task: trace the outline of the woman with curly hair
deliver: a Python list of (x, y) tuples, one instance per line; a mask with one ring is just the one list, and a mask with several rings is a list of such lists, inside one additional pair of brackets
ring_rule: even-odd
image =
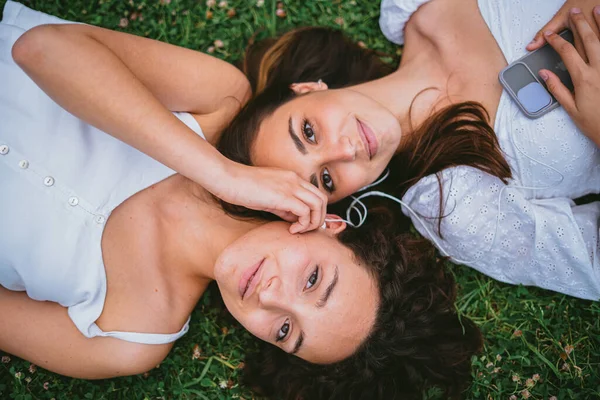
[(307, 399), (349, 400), (402, 399), (422, 399), (424, 389), (434, 386), (442, 389), (446, 398), (459, 398), (471, 378), (471, 360), (482, 344), (480, 335), (471, 321), (465, 318), (458, 320), (455, 313), (456, 285), (452, 276), (444, 267), (444, 261), (436, 257), (434, 248), (427, 240), (416, 237), (399, 226), (397, 218), (384, 208), (373, 208), (366, 222), (360, 229), (347, 230), (340, 236), (360, 259), (368, 260), (367, 267), (378, 283), (380, 298), (374, 329), (353, 355), (343, 360), (328, 365), (314, 364), (293, 356), (276, 347), (261, 344), (259, 351), (246, 357), (245, 382), (259, 393), (275, 398), (290, 400)]
[[(300, 234), (291, 233), (288, 222), (239, 217), (234, 207), (221, 203), (200, 185), (97, 128), (105, 128), (127, 136), (118, 126), (134, 129), (131, 139), (170, 128), (190, 130), (189, 144), (215, 133), (230, 115), (219, 107), (208, 115), (170, 112), (151, 97), (136, 103), (127, 89), (115, 97), (132, 101), (128, 110), (100, 100), (112, 83), (128, 83), (127, 71), (116, 72), (115, 52), (130, 60), (154, 54), (158, 45), (85, 26), (33, 26), (65, 22), (8, 1), (0, 30), (0, 180), (2, 184), (0, 216), (0, 348), (63, 375), (92, 379), (134, 374), (152, 369), (165, 358), (176, 340), (188, 331), (189, 316), (210, 281), (216, 281), (228, 310), (249, 332), (290, 357), (272, 395), (318, 399), (353, 398), (405, 398), (431, 385), (439, 386), (456, 396), (469, 380), (470, 357), (481, 348), (481, 336), (473, 322), (460, 318), (454, 307), (455, 283), (436, 259), (431, 246), (400, 229), (385, 208), (374, 210), (364, 231), (350, 231), (339, 218), (329, 217), (323, 228)], [(45, 80), (64, 71), (35, 66), (53, 64), (40, 46), (38, 33), (48, 33), (49, 46), (60, 48), (62, 39), (73, 46), (53, 54), (60, 58), (89, 45), (102, 57), (92, 71), (71, 70), (74, 86)], [(196, 76), (196, 82), (214, 90), (192, 96), (200, 110), (211, 111), (211, 102), (221, 103), (226, 98), (244, 99), (237, 85)], [(196, 60), (206, 71), (239, 77), (239, 71), (211, 57), (166, 48)], [(149, 85), (173, 106), (179, 103), (166, 95), (173, 81)], [(87, 115), (98, 127), (93, 127), (55, 102), (42, 89), (75, 112)], [(148, 123), (155, 114), (166, 113), (169, 123), (158, 127)], [(13, 58), (41, 82), (39, 87), (14, 63)], [(88, 90), (78, 90), (77, 82), (83, 75), (90, 80)], [(288, 380), (290, 371), (303, 371), (306, 379)], [(115, 75), (96, 87), (93, 81), (108, 72)], [(153, 66), (137, 69), (131, 69), (149, 78)], [(367, 68), (372, 60), (359, 58), (352, 61)], [(136, 53), (132, 41), (147, 51), (146, 55)], [(133, 83), (139, 93), (145, 93), (145, 85)], [(160, 149), (161, 138), (157, 137), (151, 149)], [(95, 45), (106, 40), (112, 48)], [(200, 150), (210, 152), (210, 147), (199, 145)]]

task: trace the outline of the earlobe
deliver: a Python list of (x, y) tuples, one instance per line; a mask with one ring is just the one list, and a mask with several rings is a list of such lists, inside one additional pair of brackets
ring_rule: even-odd
[(297, 95), (304, 94), (316, 91), (328, 90), (328, 85), (321, 80), (317, 82), (309, 82), (295, 83), (289, 86)]
[(325, 220), (325, 231), (329, 234), (333, 235), (337, 235), (346, 229), (347, 225), (345, 221), (340, 217), (336, 215), (332, 214), (327, 214)]

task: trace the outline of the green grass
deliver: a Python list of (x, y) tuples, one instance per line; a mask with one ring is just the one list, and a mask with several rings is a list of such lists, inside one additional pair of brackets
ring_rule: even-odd
[[(464, 314), (475, 320), (482, 330), (486, 339), (483, 353), (473, 361), (474, 384), (464, 396), (468, 399), (549, 399), (554, 396), (559, 399), (600, 399), (600, 305), (540, 290), (509, 286), (495, 282), (465, 267), (451, 266), (461, 287), (458, 309)], [(61, 17), (146, 36), (206, 52), (218, 39), (224, 43), (224, 47), (215, 49), (214, 55), (231, 62), (239, 60), (249, 39), (256, 31), (258, 39), (298, 25), (317, 25), (340, 26), (353, 38), (364, 42), (368, 47), (390, 55), (386, 61), (397, 62), (399, 51), (381, 36), (377, 23), (379, 0), (312, 0), (282, 1), (287, 17), (281, 19), (275, 15), (276, 1), (265, 0), (262, 7), (256, 7), (256, 0), (229, 0), (226, 8), (212, 7), (213, 19), (206, 19), (206, 0), (173, 0), (167, 4), (159, 1), (93, 0), (28, 0), (25, 5)], [(255, 341), (229, 318), (210, 306), (210, 296), (205, 296), (193, 314), (190, 332), (176, 344), (168, 358), (158, 367), (146, 375), (92, 382), (61, 377), (38, 368), (31, 373), (29, 363), (11, 356), (9, 361), (4, 357), (0, 363), (0, 399), (237, 399), (252, 399), (252, 394), (237, 383), (245, 349), (253, 348)], [(235, 9), (235, 16), (229, 18), (227, 11)], [(122, 21), (128, 23), (125, 28), (119, 26)], [(0, 0), (1, 8), (6, 0)]]

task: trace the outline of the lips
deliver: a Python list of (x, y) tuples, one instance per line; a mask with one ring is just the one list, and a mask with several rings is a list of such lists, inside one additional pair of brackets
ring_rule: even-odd
[(378, 149), (378, 143), (376, 137), (370, 127), (358, 119), (357, 120), (359, 128), (359, 133), (367, 151), (371, 160), (377, 153)]
[(241, 278), (239, 282), (238, 288), (241, 299), (244, 300), (245, 297), (251, 295), (259, 280), (260, 279), (255, 279), (264, 261), (264, 258), (258, 262), (244, 271)]

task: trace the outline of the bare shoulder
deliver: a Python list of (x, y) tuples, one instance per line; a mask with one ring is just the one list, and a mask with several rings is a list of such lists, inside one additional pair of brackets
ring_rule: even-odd
[(411, 29), (416, 31), (433, 41), (455, 41), (460, 40), (460, 36), (468, 32), (472, 32), (473, 27), (480, 28), (477, 23), (480, 16), (478, 6), (476, 0), (433, 0), (423, 5), (416, 11), (407, 24), (407, 29)]
[(201, 279), (190, 279), (195, 263), (207, 260), (195, 249), (193, 260), (183, 243), (190, 240), (183, 232), (188, 232), (187, 221), (198, 220), (202, 208), (197, 199), (191, 199), (183, 182), (188, 180), (177, 173), (129, 197), (112, 212), (107, 222), (102, 240), (102, 250), (107, 282), (107, 292), (103, 310), (96, 322), (103, 331), (125, 331), (146, 333), (171, 334), (180, 332), (208, 283)]

